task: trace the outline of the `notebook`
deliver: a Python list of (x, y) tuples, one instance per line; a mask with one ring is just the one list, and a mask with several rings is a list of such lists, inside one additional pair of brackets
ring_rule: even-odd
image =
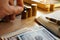
[(52, 21), (47, 20), (46, 17), (54, 18), (55, 19), (60, 20), (60, 9), (59, 11), (55, 11), (49, 14), (40, 16), (41, 17), (36, 18), (36, 20), (35, 21), (40, 24), (42, 25), (49, 30), (55, 35), (59, 37), (60, 37), (60, 32), (59, 28), (60, 26), (51, 22)]

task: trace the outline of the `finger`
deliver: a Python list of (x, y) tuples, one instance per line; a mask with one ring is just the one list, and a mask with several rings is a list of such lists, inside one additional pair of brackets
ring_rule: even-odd
[(16, 19), (15, 18), (16, 15), (12, 14), (12, 15), (5, 16), (2, 20), (2, 22), (9, 22)]
[(15, 14), (11, 14), (13, 15), (10, 15), (10, 20), (15, 20), (16, 15)]
[(6, 16), (0, 21), (5, 22), (9, 22), (10, 20), (9, 16)]
[(17, 0), (17, 5), (23, 7), (24, 7), (24, 3), (23, 0)]
[(12, 8), (13, 12), (13, 14), (18, 15), (19, 14), (23, 11), (23, 7), (18, 6), (14, 7), (16, 6), (9, 6)]
[(14, 5), (14, 0), (9, 0), (9, 4), (11, 5)]

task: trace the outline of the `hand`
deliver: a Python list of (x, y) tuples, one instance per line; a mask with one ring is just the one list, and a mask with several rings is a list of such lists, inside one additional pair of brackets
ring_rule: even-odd
[[(3, 0), (1, 0), (0, 3), (4, 5), (3, 6), (2, 10), (1, 11), (1, 6), (0, 8), (1, 12), (0, 10), (0, 18), (7, 18), (4, 20), (8, 21), (6, 19), (14, 20), (16, 15), (22, 12), (24, 8), (23, 0), (17, 0), (17, 6), (14, 6), (14, 0), (4, 0), (4, 3), (3, 2)], [(2, 6), (1, 4), (0, 7), (1, 5)]]
[(13, 9), (15, 14), (18, 14), (22, 12), (24, 8), (24, 5), (23, 0), (17, 0), (17, 6), (14, 6), (14, 0), (9, 0), (10, 8)]

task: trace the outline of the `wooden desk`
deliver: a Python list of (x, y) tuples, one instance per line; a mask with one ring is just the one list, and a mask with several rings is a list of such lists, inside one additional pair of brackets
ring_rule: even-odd
[[(33, 27), (39, 25), (34, 21), (35, 17), (31, 17), (23, 20), (22, 21), (21, 16), (17, 17), (13, 22), (5, 23), (0, 23), (0, 36), (4, 34), (6, 34), (17, 30), (22, 29), (26, 27)], [(36, 13), (38, 14), (42, 13), (40, 12), (40, 11)], [(44, 13), (45, 13), (45, 12), (44, 11)]]
[(38, 25), (38, 24), (34, 22), (34, 17), (33, 17), (23, 20), (21, 18), (17, 18), (13, 21), (15, 22), (4, 23), (0, 23), (0, 36), (4, 34), (8, 34), (7, 33), (15, 31), (26, 27), (32, 27)]
[[(30, 17), (30, 18), (22, 20), (20, 16), (16, 18), (13, 22), (9, 22), (9, 23), (0, 23), (0, 37), (1, 35), (9, 33), (17, 30), (22, 29), (24, 28), (27, 27), (28, 29), (30, 27), (38, 26), (38, 24), (34, 21), (35, 17)], [(37, 12), (37, 16), (40, 16), (40, 14), (44, 14), (45, 15), (47, 12), (39, 11)], [(60, 32), (58, 33), (60, 37)], [(53, 28), (52, 30), (54, 30)], [(58, 32), (57, 30), (56, 30)], [(43, 23), (44, 23), (44, 22)], [(49, 26), (49, 25), (48, 25)], [(50, 26), (51, 26), (51, 25)], [(57, 28), (56, 28), (57, 29)], [(55, 31), (54, 31), (55, 32)]]

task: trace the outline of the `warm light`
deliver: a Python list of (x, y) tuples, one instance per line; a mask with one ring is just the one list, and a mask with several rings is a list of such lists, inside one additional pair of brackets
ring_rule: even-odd
[(38, 16), (43, 16), (43, 13), (39, 11), (37, 11), (36, 18), (40, 17)]

